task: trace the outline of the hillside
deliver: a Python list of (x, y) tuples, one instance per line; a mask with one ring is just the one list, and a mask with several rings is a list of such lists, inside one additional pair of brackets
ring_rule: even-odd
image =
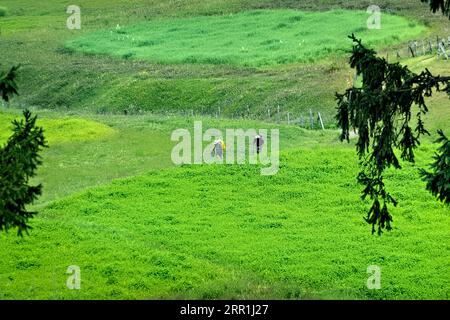
[[(426, 188), (417, 171), (432, 162), (438, 128), (450, 136), (450, 101), (444, 92), (427, 99), (429, 111), (424, 120), (431, 135), (423, 138), (414, 164), (402, 163), (402, 170), (387, 169), (385, 183), (400, 205), (393, 209), (393, 231), (371, 236), (370, 227), (364, 220), (370, 202), (361, 200), (361, 187), (355, 179), (359, 170), (354, 137), (347, 143), (340, 142), (335, 118), (336, 110), (335, 92), (346, 90), (354, 73), (348, 66), (349, 32), (354, 32), (389, 61), (397, 61), (418, 72), (426, 68), (436, 74), (450, 74), (450, 62), (429, 54), (411, 58), (405, 49), (408, 41), (450, 36), (450, 21), (440, 15), (433, 15), (419, 0), (377, 1), (383, 12), (382, 30), (364, 29), (370, 1), (256, 0), (78, 0), (82, 14), (82, 30), (67, 30), (67, 1), (1, 0), (7, 14), (0, 18), (0, 68), (20, 63), (18, 97), (0, 105), (0, 146), (11, 136), (11, 120), (20, 118), (23, 108), (31, 108), (51, 145), (42, 154), (43, 163), (32, 183), (43, 183), (43, 195), (29, 208), (40, 212), (30, 222), (33, 229), (21, 239), (13, 231), (0, 233), (0, 299), (450, 299), (450, 259), (449, 208), (436, 201)], [(260, 165), (175, 165), (170, 157), (176, 142), (170, 138), (176, 129), (193, 130), (195, 121), (201, 121), (204, 129), (278, 129), (280, 134), (280, 166), (277, 175), (261, 176)], [(367, 267), (373, 265), (382, 266), (382, 287), (378, 290), (367, 289)], [(69, 290), (66, 285), (68, 266), (74, 265), (81, 268), (81, 290)], [(318, 111), (324, 119), (326, 130), (318, 130)], [(315, 129), (310, 131), (309, 111), (313, 113)]]
[[(450, 266), (447, 257), (450, 253), (449, 222), (448, 210), (434, 201), (424, 189), (415, 167), (408, 166), (403, 171), (389, 174), (390, 188), (401, 203), (395, 211), (395, 225), (393, 231), (380, 237), (370, 236), (367, 226), (360, 216), (366, 205), (358, 199), (359, 188), (353, 179), (357, 168), (352, 149), (313, 145), (282, 153), (280, 173), (272, 177), (262, 177), (255, 166), (194, 166), (149, 173), (138, 177), (116, 181), (107, 186), (90, 190), (48, 205), (36, 219), (31, 237), (17, 239), (13, 234), (1, 236), (0, 273), (9, 276), (0, 283), (1, 298), (76, 299), (126, 299), (183, 298), (206, 299), (228, 298), (253, 299), (343, 298), (352, 299), (446, 299), (450, 297), (448, 277), (443, 277)], [(365, 287), (367, 277), (366, 268), (372, 264), (382, 264), (384, 286), (381, 290), (371, 291)], [(65, 290), (65, 269), (72, 264), (80, 266), (82, 273), (82, 291)], [(420, 153), (421, 165), (424, 154)]]
[[(270, 112), (272, 119), (278, 106), (285, 120), (288, 111), (293, 118), (306, 117), (311, 108), (314, 112), (321, 112), (328, 127), (334, 127), (334, 92), (343, 90), (351, 73), (344, 58), (332, 50), (330, 59), (315, 64), (303, 63), (286, 64), (275, 69), (257, 70), (251, 67), (238, 67), (225, 64), (156, 64), (140, 60), (127, 60), (94, 55), (74, 54), (65, 47), (67, 41), (71, 41), (100, 29), (109, 29), (157, 19), (176, 19), (180, 17), (220, 15), (254, 9), (277, 9), (314, 10), (351, 9), (366, 10), (370, 1), (347, 1), (338, 3), (334, 1), (280, 1), (274, 2), (265, 0), (229, 1), (133, 1), (132, 5), (127, 1), (79, 1), (82, 11), (82, 30), (67, 30), (66, 23), (65, 3), (56, 0), (46, 1), (45, 5), (30, 4), (24, 0), (5, 0), (1, 3), (10, 10), (8, 16), (0, 18), (2, 63), (6, 65), (21, 63), (23, 67), (20, 80), (21, 96), (15, 103), (37, 106), (41, 108), (91, 110), (98, 113), (115, 112), (137, 113), (147, 110), (152, 110), (160, 113), (173, 112), (180, 114), (205, 114), (214, 115), (218, 112), (229, 117), (246, 117), (267, 119)], [(439, 15), (432, 15), (424, 5), (417, 1), (379, 1), (378, 5), (388, 14), (399, 14), (426, 25), (430, 30), (422, 36), (438, 34), (444, 36), (449, 33), (448, 21)], [(351, 42), (343, 37), (340, 47), (350, 47)], [(324, 78), (328, 82), (323, 85)]]

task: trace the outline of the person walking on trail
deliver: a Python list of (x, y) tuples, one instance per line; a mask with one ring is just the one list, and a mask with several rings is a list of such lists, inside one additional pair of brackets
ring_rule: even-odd
[(223, 151), (225, 150), (225, 146), (224, 142), (220, 139), (218, 139), (214, 141), (214, 146), (212, 152), (213, 156), (215, 156), (220, 159), (223, 157)]
[(262, 136), (258, 134), (259, 135), (256, 135), (254, 139), (253, 144), (256, 145), (256, 150), (258, 155), (261, 152), (263, 144), (264, 144), (264, 140)]

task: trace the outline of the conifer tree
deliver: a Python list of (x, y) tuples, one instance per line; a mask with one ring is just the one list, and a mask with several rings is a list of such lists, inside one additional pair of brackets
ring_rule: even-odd
[[(37, 168), (42, 162), (39, 153), (47, 144), (41, 127), (36, 126), (37, 117), (32, 115), (30, 111), (26, 110), (23, 112), (24, 120), (13, 120), (13, 133), (4, 146), (0, 146), (0, 231), (7, 231), (13, 228), (17, 228), (20, 237), (31, 228), (27, 221), (38, 213), (27, 211), (26, 206), (33, 203), (42, 192), (42, 185), (30, 186), (28, 181), (35, 175)], [(17, 67), (13, 67), (7, 72), (0, 73), (0, 96), (3, 100), (8, 101), (10, 97), (17, 93), (16, 76)]]

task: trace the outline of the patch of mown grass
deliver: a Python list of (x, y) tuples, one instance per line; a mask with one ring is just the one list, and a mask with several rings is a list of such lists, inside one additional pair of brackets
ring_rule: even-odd
[[(231, 298), (257, 299), (266, 298), (296, 299), (303, 298), (414, 299), (449, 299), (450, 280), (448, 276), (450, 245), (448, 209), (433, 200), (425, 189), (415, 167), (407, 166), (400, 172), (390, 172), (388, 180), (393, 193), (401, 202), (394, 211), (394, 230), (380, 237), (370, 235), (370, 227), (361, 219), (367, 205), (359, 200), (359, 187), (354, 179), (357, 167), (354, 151), (347, 148), (311, 146), (282, 154), (280, 173), (270, 177), (261, 176), (258, 166), (213, 165), (209, 166), (186, 166), (113, 182), (109, 185), (84, 192), (50, 204), (33, 222), (34, 229), (29, 237), (20, 240), (13, 234), (1, 234), (0, 262), (0, 296), (5, 299), (95, 299), (199, 298), (208, 299)], [(65, 272), (69, 265), (81, 266), (81, 290), (68, 290), (65, 286), (67, 276)], [(381, 290), (367, 290), (368, 265), (379, 265), (382, 271)]]
[(304, 12), (292, 10), (261, 10), (218, 16), (177, 19), (161, 19), (138, 24), (133, 26), (95, 32), (69, 41), (66, 46), (71, 49), (92, 54), (106, 54), (127, 59), (145, 59), (157, 63), (185, 63), (228, 64), (259, 67), (282, 64), (303, 63), (310, 63), (329, 57), (332, 53), (342, 56), (348, 49), (346, 36), (355, 32), (370, 45), (385, 46), (417, 36), (427, 29), (416, 23), (412, 26), (409, 20), (403, 17), (383, 14), (383, 26), (381, 30), (368, 30), (367, 25), (367, 16), (366, 12), (337, 10), (325, 12)]

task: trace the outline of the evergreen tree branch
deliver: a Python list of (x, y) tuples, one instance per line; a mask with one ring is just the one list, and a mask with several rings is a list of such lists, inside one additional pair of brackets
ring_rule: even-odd
[[(383, 179), (384, 170), (390, 167), (401, 169), (400, 162), (395, 152), (396, 149), (400, 150), (400, 158), (405, 161), (415, 162), (414, 150), (420, 145), (420, 140), (423, 135), (429, 134), (424, 125), (422, 118), (428, 111), (425, 98), (431, 96), (436, 91), (444, 91), (450, 94), (450, 77), (435, 76), (427, 69), (418, 75), (399, 63), (388, 63), (384, 58), (378, 57), (375, 51), (365, 47), (359, 39), (351, 35), (354, 45), (350, 59), (350, 66), (356, 70), (357, 75), (362, 77), (362, 84), (360, 88), (353, 87), (348, 89), (342, 94), (337, 93), (336, 97), (338, 106), (336, 118), (341, 129), (340, 139), (349, 141), (350, 130), (358, 131), (358, 139), (356, 143), (356, 150), (360, 161), (361, 171), (356, 179), (364, 186), (362, 193), (362, 199), (370, 198), (373, 202), (365, 220), (372, 225), (372, 233), (377, 228), (380, 235), (384, 229), (390, 230), (392, 219), (388, 206), (390, 203), (396, 206), (397, 202), (387, 191)], [(413, 107), (417, 108), (417, 113), (413, 115)], [(418, 121), (414, 125), (413, 120)]]

